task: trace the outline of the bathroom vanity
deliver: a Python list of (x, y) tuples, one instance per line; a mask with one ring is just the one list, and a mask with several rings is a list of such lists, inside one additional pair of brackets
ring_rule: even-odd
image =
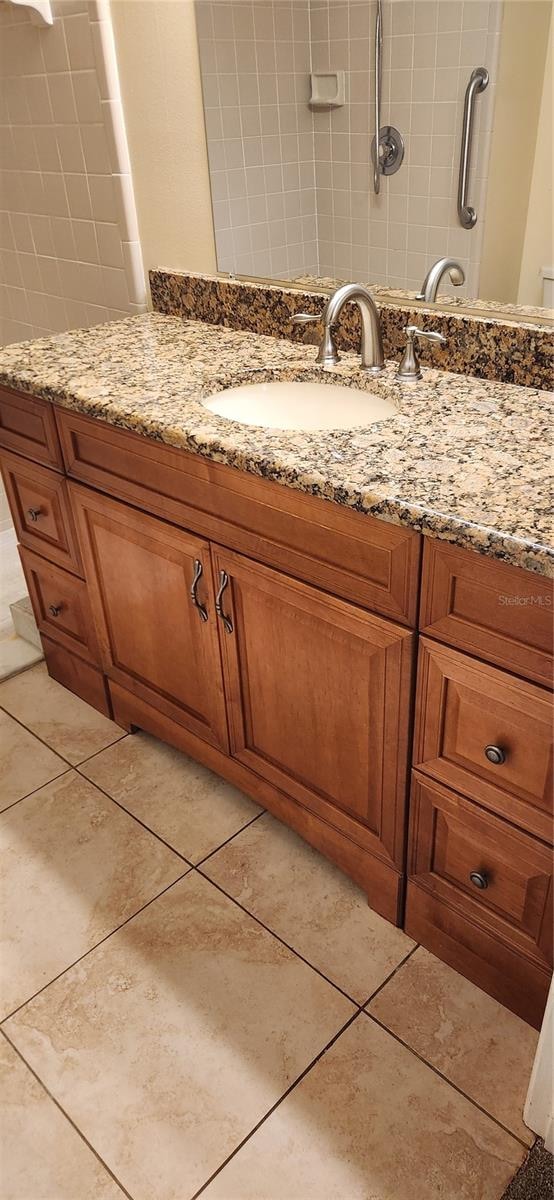
[[(313, 368), (313, 348), (150, 314), (117, 324), (5, 350), (0, 355), (0, 440), (2, 469), (48, 669), (53, 676), (127, 729), (146, 729), (227, 777), (335, 862), (364, 889), (372, 907), (534, 1025), (540, 1025), (552, 970), (552, 550), (531, 531), (543, 518), (523, 511), (525, 497), (541, 495), (539, 422), (548, 418), (545, 393), (430, 371), (418, 389), (402, 390), (388, 366), (379, 385), (399, 411), (387, 426), (310, 436), (242, 427), (206, 412), (199, 399), (256, 370), (295, 379)], [(363, 383), (356, 359), (346, 354), (336, 370), (342, 381)], [(492, 445), (506, 419), (504, 444)], [(490, 458), (479, 462), (489, 433)]]

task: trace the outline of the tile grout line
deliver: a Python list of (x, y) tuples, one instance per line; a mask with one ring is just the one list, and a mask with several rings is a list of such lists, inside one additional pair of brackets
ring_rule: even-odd
[(346, 1031), (360, 1016), (363, 1010), (359, 1008), (333, 1036), (330, 1040), (289, 1086), (285, 1091), (260, 1119), (256, 1124), (212, 1174), (190, 1198), (190, 1200), (196, 1200), (239, 1152), (276, 1110), (298, 1086), (312, 1069), (319, 1062)]
[(138, 817), (124, 806), (123, 804), (108, 793), (103, 787), (92, 780), (81, 771), (79, 767), (74, 768), (76, 774), (82, 779), (98, 790), (104, 797), (114, 803), (114, 805), (127, 815), (156, 840), (177, 856), (185, 864), (192, 869), (194, 865), (190, 860), (186, 859), (184, 855), (148, 826)]
[(87, 757), (75, 764), (71, 762), (33, 730), (0, 703), (0, 709), (49, 750), (67, 764), (67, 769), (35, 788), (0, 811), (0, 816), (21, 802), (71, 771), (75, 772), (97, 789), (159, 841), (191, 867), (200, 865), (214, 855), (231, 841), (240, 833), (265, 813), (264, 808), (232, 835), (212, 850), (195, 864), (188, 860), (184, 855), (147, 825), (143, 821), (116, 799), (100, 785), (88, 777), (80, 768), (132, 735), (123, 730), (122, 735)]
[(53, 783), (61, 779), (66, 775), (70, 774), (72, 768), (67, 767), (57, 775), (41, 784), (10, 804), (0, 811), (0, 819), (8, 812), (21, 803), (43, 789), (49, 786)]
[(361, 1006), (362, 1010), (377, 997), (377, 996), (388, 984), (409, 960), (419, 947), (419, 943), (416, 943), (408, 952), (387, 977), (370, 995), (363, 1003)]
[(104, 787), (88, 777), (80, 768), (91, 760), (84, 760), (79, 767), (73, 768), (78, 775), (97, 789), (108, 799), (135, 821), (144, 829), (176, 855), (192, 869), (194, 869), (214, 855), (264, 814), (265, 810), (258, 813), (232, 835), (196, 863), (189, 859), (181, 852), (143, 821), (120, 801), (110, 794)]
[(230, 836), (218, 846), (202, 858), (192, 865), (197, 869), (204, 865), (208, 860), (214, 856), (264, 815), (266, 815), (267, 810), (263, 809), (253, 817), (243, 826)]
[(0, 1028), (0, 1032), (26, 1068), (34, 1078), (47, 1096), (55, 1106), (103, 1168), (121, 1190), (128, 1200), (134, 1200), (131, 1194), (113, 1172), (105, 1161), (61, 1104), (49, 1090), (43, 1081), (26, 1059), (4, 1030)]
[(52, 979), (45, 984), (8, 1014), (0, 1019), (0, 1030), (4, 1031), (3, 1026), (51, 986), (107, 941), (116, 933), (122, 929), (147, 908), (190, 874), (193, 868), (189, 865), (185, 871), (128, 917), (75, 960), (69, 964)]
[(456, 1092), (470, 1103), (480, 1112), (500, 1128), (513, 1139), (517, 1141), (526, 1151), (530, 1149), (529, 1145), (520, 1137), (484, 1108), (474, 1099), (460, 1088), (457, 1084), (446, 1076), (435, 1066), (427, 1060), (397, 1034), (372, 1013), (363, 1008), (361, 1010), (366, 1016), (403, 1047), (407, 1050), (425, 1066)]
[(191, 868), (201, 877), (213, 886), (262, 928), (283, 945), (287, 949), (337, 991), (361, 1012), (363, 1006), (351, 997), (347, 992), (315, 966), (298, 951), (267, 925), (266, 926), (262, 920), (249, 910), (219, 884), (195, 866)]
[[(58, 750), (54, 749), (44, 738), (27, 725), (22, 720), (7, 709), (0, 701), (0, 710), (13, 720), (22, 728), (32, 736), (36, 738), (43, 746), (58, 757), (70, 767), (74, 769), (93, 758), (98, 754), (102, 753), (103, 750), (108, 749), (119, 742), (130, 736), (124, 729), (121, 736), (115, 739), (100, 750), (96, 751), (76, 764), (72, 763), (67, 757)], [(70, 695), (76, 695), (70, 692), (68, 688), (63, 688)], [(58, 686), (63, 687), (63, 685)], [(80, 699), (80, 697), (75, 698)]]

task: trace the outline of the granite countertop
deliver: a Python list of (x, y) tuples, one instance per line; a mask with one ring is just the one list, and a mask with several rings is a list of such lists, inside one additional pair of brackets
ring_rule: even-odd
[[(550, 429), (552, 393), (426, 368), (418, 385), (400, 384), (394, 379), (394, 362), (376, 379), (361, 372), (357, 355), (345, 352), (338, 367), (328, 372), (314, 366), (315, 348), (262, 335), (238, 332), (196, 321), (150, 313), (109, 324), (0, 349), (0, 382), (112, 424), (253, 473), (542, 574), (554, 576), (554, 543), (550, 497)], [(346, 378), (366, 390), (373, 389), (394, 402), (398, 414), (383, 424), (338, 431), (280, 431), (239, 424), (209, 413), (199, 399), (245, 379), (271, 377), (277, 369), (288, 379), (316, 375), (337, 383)]]

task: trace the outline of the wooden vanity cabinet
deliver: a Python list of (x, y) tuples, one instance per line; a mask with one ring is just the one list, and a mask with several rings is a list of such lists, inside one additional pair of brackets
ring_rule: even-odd
[[(543, 577), (390, 524), (13, 391), (0, 389), (0, 454), (29, 588), (50, 674), (127, 728), (142, 728), (176, 746), (238, 786), (332, 860), (364, 889), (373, 908), (535, 1026), (541, 1021), (552, 968), (552, 583)], [(408, 814), (407, 775), (411, 760), (412, 780)], [(415, 690), (415, 731), (410, 728)]]
[(553, 649), (553, 581), (448, 545), (428, 541), (424, 553), (418, 668), (409, 835), (405, 927), (409, 934), (533, 1025), (540, 1026), (552, 972), (553, 883), (552, 879), (553, 779), (553, 714), (551, 689)]

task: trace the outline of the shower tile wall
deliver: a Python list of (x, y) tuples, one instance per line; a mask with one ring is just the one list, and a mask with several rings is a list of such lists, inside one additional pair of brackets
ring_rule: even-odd
[(319, 275), (370, 281), (394, 287), (419, 287), (431, 261), (446, 254), (456, 257), (466, 269), (466, 286), (456, 292), (477, 295), (494, 93), (493, 82), (477, 101), (474, 131), (475, 152), (470, 177), (470, 202), (476, 206), (480, 219), (473, 231), (465, 231), (458, 222), (456, 205), (463, 99), (472, 68), (479, 65), (488, 66), (493, 81), (498, 52), (501, 2), (490, 0), (383, 0), (382, 124), (394, 124), (403, 135), (406, 149), (401, 170), (383, 180), (379, 197), (373, 192), (369, 142), (374, 130), (374, 40), (375, 4), (362, 0), (311, 0), (311, 32), (313, 69), (345, 69), (347, 82), (347, 102), (343, 108), (314, 114)]
[(308, 99), (310, 62), (309, 0), (273, 3), (265, 0), (243, 3), (233, 0), (195, 0), (202, 76), (218, 266), (221, 271), (281, 277), (318, 272), (313, 125)]
[[(373, 193), (370, 148), (374, 127), (374, 0), (196, 0), (218, 264), (222, 271), (287, 278), (311, 274), (417, 288), (432, 260), (448, 253), (463, 262), (467, 284), (457, 294), (477, 295), (502, 0), (384, 0), (382, 124), (396, 124), (405, 139), (406, 153), (400, 172), (383, 180), (379, 197)], [(478, 98), (474, 131), (475, 152), (470, 173), (470, 200), (480, 215), (472, 232), (460, 228), (455, 207), (464, 91), (474, 66), (488, 66), (492, 78), (490, 87)], [(309, 70), (345, 71), (346, 104), (330, 111), (312, 110), (309, 105)]]

